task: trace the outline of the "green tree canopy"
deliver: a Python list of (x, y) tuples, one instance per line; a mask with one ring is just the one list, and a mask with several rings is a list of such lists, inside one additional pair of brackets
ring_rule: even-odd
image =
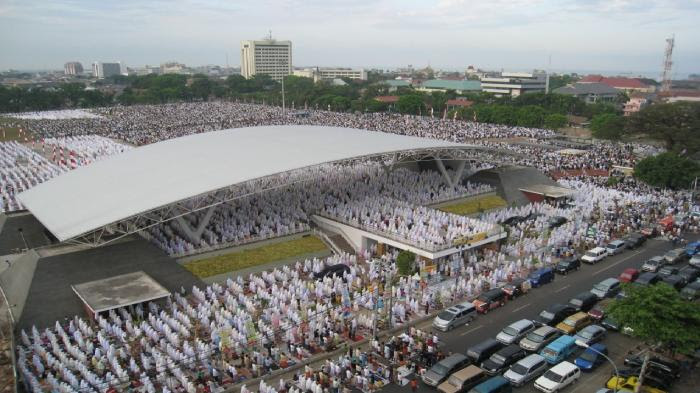
[(625, 285), (624, 289), (626, 297), (615, 300), (609, 304), (606, 311), (618, 324), (632, 329), (632, 335), (650, 344), (659, 344), (668, 349), (683, 353), (693, 353), (700, 345), (700, 304), (683, 300), (675, 289), (663, 282), (656, 285), (643, 286), (635, 285)]
[(568, 121), (566, 116), (558, 113), (553, 113), (545, 116), (544, 121), (543, 127), (548, 129), (557, 130), (566, 126)]
[(672, 152), (668, 152), (648, 157), (640, 161), (635, 165), (634, 172), (634, 176), (640, 180), (652, 186), (676, 189), (685, 189), (689, 188), (694, 179), (700, 175), (700, 166), (697, 162)]
[(400, 96), (397, 102), (396, 107), (399, 112), (406, 114), (418, 115), (419, 113), (426, 114), (425, 107), (422, 96), (418, 94), (408, 94), (406, 95)]
[(406, 276), (411, 274), (413, 266), (415, 259), (415, 254), (409, 251), (403, 250), (397, 255), (396, 263), (399, 275)]
[(653, 139), (663, 142), (668, 150), (680, 152), (686, 149), (690, 154), (700, 150), (700, 103), (688, 102), (656, 104), (647, 107), (630, 117), (626, 131), (632, 134), (641, 134)]
[(619, 140), (623, 136), (625, 125), (625, 118), (619, 115), (610, 113), (603, 114), (600, 114), (593, 117), (590, 128), (593, 136), (600, 139)]

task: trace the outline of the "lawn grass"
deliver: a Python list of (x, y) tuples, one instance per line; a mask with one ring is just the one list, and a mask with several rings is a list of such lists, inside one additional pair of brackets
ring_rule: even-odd
[(203, 278), (277, 261), (292, 258), (296, 256), (328, 250), (326, 246), (317, 236), (306, 236), (300, 238), (288, 241), (271, 244), (213, 257), (185, 263), (184, 267), (199, 278)]
[(508, 206), (507, 205), (506, 201), (499, 196), (495, 195), (486, 195), (488, 196), (479, 197), (462, 202), (437, 208), (442, 211), (460, 215), (468, 215), (491, 209)]
[(24, 139), (24, 137), (20, 138), (19, 133), (19, 127), (9, 126), (13, 123), (18, 123), (12, 119), (0, 117), (0, 142), (5, 142), (12, 141), (16, 140), (22, 142)]

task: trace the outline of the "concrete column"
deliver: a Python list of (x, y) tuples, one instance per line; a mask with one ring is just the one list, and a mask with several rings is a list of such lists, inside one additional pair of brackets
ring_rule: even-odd
[(461, 179), (465, 169), (467, 161), (465, 160), (459, 160), (459, 162), (454, 177), (450, 177), (446, 170), (444, 164), (440, 158), (435, 158), (436, 165), (438, 169), (443, 176), (446, 182), (449, 187), (456, 187), (459, 183)]
[(191, 228), (189, 224), (184, 220), (183, 216), (179, 216), (175, 219), (180, 227), (184, 233), (194, 245), (199, 245), (203, 231), (210, 221), (214, 211), (215, 206), (209, 207), (196, 228), (195, 229)]

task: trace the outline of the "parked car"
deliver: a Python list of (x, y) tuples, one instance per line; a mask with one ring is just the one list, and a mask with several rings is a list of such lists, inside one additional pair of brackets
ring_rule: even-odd
[(501, 349), (492, 355), (481, 364), (481, 368), (488, 374), (492, 376), (500, 373), (519, 360), (525, 357), (528, 354), (516, 344), (511, 344)]
[(605, 316), (605, 308), (609, 302), (609, 301), (604, 300), (603, 302), (599, 303), (587, 312), (588, 315), (593, 319), (594, 323), (597, 323), (601, 321)]
[(602, 247), (595, 247), (585, 253), (581, 259), (582, 261), (590, 264), (594, 264), (604, 259), (608, 254), (606, 249)]
[(623, 252), (627, 247), (627, 245), (625, 241), (621, 240), (614, 240), (607, 244), (605, 248), (606, 248), (608, 255), (616, 255)]
[(537, 352), (563, 334), (557, 329), (547, 325), (539, 327), (526, 335), (519, 343), (520, 347), (529, 351)]
[(668, 264), (674, 264), (679, 263), (683, 261), (687, 258), (686, 250), (682, 248), (677, 248), (667, 252), (664, 254), (664, 258)]
[[(606, 387), (613, 389), (617, 391), (624, 391), (635, 392), (639, 383), (638, 378), (634, 376), (626, 377), (622, 377), (612, 376), (606, 383)], [(663, 390), (659, 389), (646, 385), (642, 385), (641, 391), (648, 393), (667, 393)]]
[(671, 266), (664, 266), (657, 271), (657, 274), (662, 277), (662, 279), (666, 276), (675, 275), (679, 273), (679, 269), (675, 267)]
[(448, 308), (439, 313), (434, 319), (432, 325), (437, 329), (443, 331), (448, 331), (458, 326), (461, 326), (469, 323), (477, 316), (476, 308), (471, 302), (464, 302)]
[(618, 278), (620, 282), (633, 282), (636, 280), (640, 273), (638, 269), (632, 268), (627, 268), (622, 272)]
[(608, 330), (617, 331), (621, 330), (620, 329), (618, 322), (612, 317), (610, 316), (606, 316), (600, 323), (600, 325), (604, 327)]
[(692, 266), (700, 268), (700, 253), (693, 255), (688, 263)]
[(601, 343), (597, 343), (592, 345), (583, 352), (580, 356), (575, 359), (574, 363), (583, 371), (591, 371), (599, 365), (605, 361), (605, 357), (600, 354), (607, 355), (608, 353), (607, 347)]
[(661, 281), (671, 286), (675, 289), (680, 291), (686, 284), (686, 282), (684, 278), (679, 275), (670, 275), (666, 276), (663, 276)]
[(598, 297), (594, 294), (590, 292), (584, 292), (580, 293), (571, 299), (570, 298), (569, 304), (574, 307), (576, 311), (582, 311), (586, 312), (592, 308), (598, 301)]
[(554, 269), (556, 273), (562, 274), (563, 275), (567, 275), (569, 272), (580, 269), (581, 263), (578, 257), (574, 256), (574, 257), (565, 258), (558, 262)]
[(511, 366), (509, 370), (504, 373), (503, 377), (510, 381), (511, 385), (518, 387), (522, 386), (527, 382), (541, 375), (547, 369), (548, 364), (542, 356), (537, 354), (531, 354)]
[(579, 312), (568, 317), (558, 324), (557, 324), (556, 328), (560, 330), (565, 334), (573, 334), (592, 323), (592, 319), (589, 315), (584, 312)]
[(585, 343), (589, 345), (596, 343), (604, 338), (606, 334), (606, 329), (599, 325), (588, 325), (579, 331), (574, 337), (578, 341)]
[(480, 368), (474, 365), (470, 365), (450, 375), (446, 381), (439, 385), (437, 390), (443, 393), (449, 393), (466, 392), (470, 389), (479, 384), (488, 378), (488, 375)]
[(512, 323), (503, 329), (496, 337), (496, 339), (506, 345), (519, 342), (518, 341), (522, 338), (535, 329), (535, 324), (530, 320), (526, 319), (522, 319), (513, 323)]
[[(652, 354), (649, 359), (648, 366), (649, 367), (661, 370), (676, 378), (680, 377), (680, 372), (681, 368), (679, 362), (657, 354)], [(645, 355), (644, 353), (632, 353), (624, 357), (624, 365), (638, 368), (642, 366)]]
[(480, 295), (475, 299), (473, 303), (479, 313), (487, 313), (491, 310), (496, 308), (501, 307), (505, 304), (506, 299), (506, 295), (504, 291), (500, 288), (496, 288), (485, 292)]
[(681, 297), (686, 300), (693, 301), (700, 298), (700, 281), (694, 281), (683, 288), (680, 292)]
[(497, 340), (493, 338), (489, 338), (480, 343), (468, 348), (466, 354), (470, 361), (474, 364), (481, 364), (485, 360), (489, 358), (492, 354), (504, 347), (504, 344)]
[(562, 335), (543, 348), (539, 353), (540, 355), (544, 357), (547, 362), (551, 364), (555, 364), (565, 359), (578, 349), (573, 336), (567, 335)]
[(659, 255), (648, 260), (642, 265), (641, 270), (644, 272), (657, 272), (664, 264), (665, 266), (665, 259)]
[(641, 246), (646, 241), (646, 237), (643, 235), (639, 233), (633, 233), (624, 238), (626, 245), (628, 249), (633, 249)]
[(504, 285), (501, 289), (505, 292), (508, 299), (513, 299), (518, 297), (526, 293), (527, 288), (531, 286), (527, 279), (519, 278), (514, 278), (512, 281)]
[(547, 371), (535, 381), (535, 388), (546, 393), (551, 393), (559, 391), (573, 383), (579, 379), (581, 372), (579, 368), (573, 364), (567, 361), (562, 361), (562, 362), (551, 368)]
[(552, 229), (560, 226), (564, 224), (568, 221), (565, 217), (557, 216), (555, 216), (550, 218), (548, 224), (549, 224), (549, 228)]
[(434, 365), (427, 371), (423, 374), (422, 379), (423, 382), (430, 386), (436, 387), (443, 381), (447, 379), (449, 375), (469, 364), (469, 359), (463, 354), (456, 353), (440, 361)]
[(654, 272), (647, 272), (640, 274), (640, 276), (634, 282), (635, 285), (653, 285), (660, 281), (661, 277), (657, 274)]
[(614, 297), (621, 289), (621, 285), (619, 280), (614, 278), (609, 278), (604, 280), (599, 283), (594, 285), (590, 292), (597, 296), (599, 300), (600, 299)]
[(686, 282), (690, 283), (694, 281), (700, 277), (700, 269), (697, 268), (689, 265), (684, 267), (679, 270), (678, 274), (683, 277), (685, 278)]
[(697, 242), (692, 242), (687, 244), (685, 250), (685, 252), (688, 257), (692, 257), (700, 252), (700, 241), (695, 241)]
[(491, 378), (474, 387), (469, 393), (512, 393), (512, 387), (509, 381), (502, 376), (498, 375)]
[(544, 325), (555, 326), (566, 318), (576, 313), (576, 309), (572, 306), (567, 304), (562, 304), (556, 303), (551, 305), (541, 312), (535, 320), (535, 324)]
[(544, 267), (546, 268), (541, 268), (534, 271), (528, 277), (531, 284), (533, 288), (535, 288), (548, 283), (552, 282), (554, 279), (554, 273), (552, 269), (548, 267)]

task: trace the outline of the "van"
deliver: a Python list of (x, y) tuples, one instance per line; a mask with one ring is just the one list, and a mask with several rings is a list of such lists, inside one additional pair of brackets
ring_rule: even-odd
[(469, 364), (469, 359), (463, 355), (458, 353), (450, 356), (433, 365), (428, 371), (426, 371), (422, 377), (422, 381), (428, 385), (434, 387), (438, 386), (442, 382), (447, 379), (449, 375)]
[(508, 380), (501, 376), (495, 376), (480, 384), (475, 387), (468, 392), (471, 393), (512, 393), (512, 388)]
[(546, 393), (551, 393), (558, 392), (579, 379), (581, 372), (579, 368), (570, 362), (564, 361), (547, 370), (541, 377), (536, 380), (534, 385), (536, 389)]
[(439, 313), (435, 318), (432, 325), (437, 329), (446, 332), (458, 326), (464, 325), (472, 321), (477, 316), (476, 308), (471, 302), (465, 302), (448, 308)]
[(621, 240), (614, 240), (606, 245), (607, 254), (611, 256), (614, 255), (621, 253), (624, 251), (627, 245), (625, 241)]
[(496, 339), (506, 345), (516, 343), (531, 331), (535, 329), (534, 323), (530, 320), (526, 319), (522, 319), (511, 324), (504, 328), (496, 337)]
[(470, 361), (474, 364), (481, 364), (484, 360), (488, 359), (491, 355), (499, 350), (504, 347), (504, 344), (493, 338), (490, 338), (482, 342), (467, 349), (466, 354)]
[(612, 297), (618, 293), (621, 289), (621, 285), (619, 280), (614, 278), (608, 278), (597, 284), (593, 288), (590, 292), (597, 296), (598, 299), (602, 299), (608, 297)]
[(569, 335), (565, 335), (558, 338), (549, 344), (543, 349), (540, 351), (540, 355), (550, 364), (554, 364), (564, 360), (575, 351), (577, 347), (575, 342), (575, 338)]
[(473, 303), (479, 313), (487, 313), (491, 310), (504, 305), (505, 304), (506, 296), (505, 292), (501, 288), (497, 288), (485, 292), (481, 294), (475, 299)]
[(535, 320), (535, 323), (539, 325), (544, 325), (555, 326), (562, 321), (567, 317), (576, 313), (575, 308), (570, 305), (566, 304), (566, 305), (557, 303), (550, 306), (541, 312)]
[(528, 277), (531, 283), (532, 287), (538, 287), (545, 284), (552, 282), (554, 279), (554, 272), (551, 268), (547, 267), (545, 268), (541, 268), (531, 273)]
[(530, 354), (530, 355), (519, 361), (509, 368), (510, 369), (503, 374), (504, 378), (508, 379), (512, 385), (517, 387), (522, 386), (527, 382), (542, 374), (547, 369), (548, 365), (543, 356), (536, 354)]
[(493, 376), (499, 374), (506, 369), (512, 364), (525, 357), (528, 354), (516, 344), (513, 344), (501, 349), (492, 355), (481, 364), (481, 368), (488, 374)]
[(595, 247), (584, 254), (584, 255), (581, 259), (582, 261), (590, 264), (594, 264), (600, 261), (605, 258), (608, 254), (607, 249), (602, 247)]
[(592, 323), (592, 317), (584, 312), (579, 312), (568, 317), (563, 321), (557, 324), (556, 328), (560, 330), (565, 334), (574, 334), (579, 330)]
[(488, 375), (481, 368), (471, 365), (458, 371), (453, 374), (444, 382), (438, 386), (437, 390), (444, 393), (450, 393), (465, 392), (487, 379)]
[(570, 299), (569, 304), (577, 310), (575, 311), (589, 311), (598, 301), (598, 297), (594, 294), (590, 292), (583, 292), (573, 297), (575, 298)]

